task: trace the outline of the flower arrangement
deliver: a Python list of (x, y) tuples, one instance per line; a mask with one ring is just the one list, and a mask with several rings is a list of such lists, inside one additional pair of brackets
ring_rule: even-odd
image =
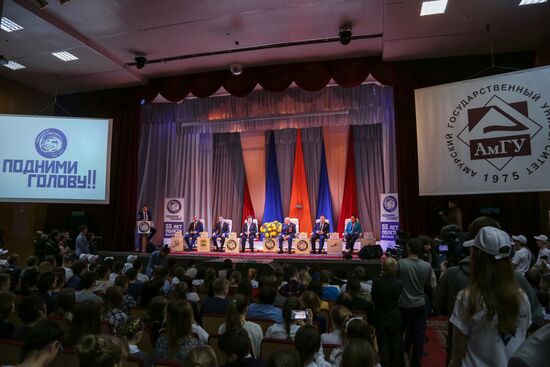
[(260, 232), (267, 238), (273, 238), (277, 236), (281, 233), (282, 229), (282, 223), (281, 223), (277, 221), (272, 221), (274, 222), (269, 222), (263, 223), (261, 227), (260, 228)]

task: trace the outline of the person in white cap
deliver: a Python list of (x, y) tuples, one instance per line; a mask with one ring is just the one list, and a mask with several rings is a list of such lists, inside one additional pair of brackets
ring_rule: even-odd
[(548, 247), (549, 244), (547, 235), (541, 234), (533, 237), (536, 241), (537, 246), (539, 247), (539, 251), (536, 263), (537, 266), (543, 268), (550, 263), (550, 250)]
[(456, 299), (453, 313), (449, 321), (453, 324), (453, 343), (450, 367), (506, 367), (510, 357), (525, 339), (528, 327), (531, 323), (531, 316), (529, 300), (526, 295), (519, 287), (515, 279), (510, 259), (511, 245), (511, 240), (507, 233), (494, 227), (483, 227), (477, 234), (474, 240), (466, 241), (463, 246), (471, 248), (471, 259), (472, 265), (471, 284), (459, 293)]
[(531, 263), (532, 255), (530, 251), (527, 247), (527, 238), (523, 235), (512, 236), (515, 247), (515, 253), (512, 259), (512, 263), (514, 270), (523, 274), (527, 273), (531, 267)]

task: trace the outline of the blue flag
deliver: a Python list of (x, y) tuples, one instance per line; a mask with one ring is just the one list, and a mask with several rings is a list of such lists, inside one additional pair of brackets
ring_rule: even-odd
[(282, 203), (278, 172), (277, 163), (277, 159), (274, 138), (274, 133), (270, 132), (271, 136), (270, 137), (268, 157), (266, 172), (266, 187), (263, 223), (277, 220), (282, 222), (283, 218)]
[(322, 215), (324, 215), (328, 221), (331, 229), (336, 228), (336, 224), (333, 221), (333, 212), (331, 195), (329, 182), (328, 175), (324, 143), (322, 146), (321, 161), (320, 174), (318, 194), (317, 203), (317, 209), (316, 218), (318, 218)]

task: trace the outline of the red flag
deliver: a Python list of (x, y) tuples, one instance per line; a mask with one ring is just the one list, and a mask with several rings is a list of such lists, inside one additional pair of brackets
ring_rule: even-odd
[(302, 147), (301, 130), (298, 128), (296, 143), (294, 168), (293, 179), (291, 194), (289, 217), (294, 218), (298, 218), (299, 222), (299, 228), (300, 232), (306, 232), (309, 234), (312, 230), (311, 215), (305, 170), (304, 164)]
[(353, 131), (351, 125), (348, 141), (348, 147), (346, 167), (346, 173), (344, 187), (344, 192), (338, 224), (338, 232), (343, 233), (345, 228), (344, 225), (345, 219), (350, 218), (351, 215), (357, 213), (357, 199), (356, 180), (354, 152)]

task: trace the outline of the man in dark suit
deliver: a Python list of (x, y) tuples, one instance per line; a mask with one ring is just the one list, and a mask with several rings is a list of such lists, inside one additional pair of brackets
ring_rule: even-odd
[[(149, 211), (148, 206), (147, 204), (143, 204), (142, 209), (142, 210), (137, 213), (137, 220), (140, 221), (153, 221), (153, 217), (151, 211)], [(156, 232), (156, 228), (152, 225), (148, 237), (148, 241), (150, 241)]]
[[(224, 218), (220, 216), (219, 218), (218, 216), (218, 221), (215, 226), (214, 232), (212, 233), (211, 240), (212, 244), (216, 247), (216, 251), (223, 251), (223, 248), (225, 240), (228, 237), (229, 233), (229, 228), (228, 223), (224, 221)], [(220, 247), (218, 247), (218, 239), (220, 239)]]
[(249, 215), (243, 226), (241, 236), (241, 252), (245, 252), (246, 242), (248, 239), (250, 251), (254, 253), (254, 240), (256, 236), (258, 231), (257, 224), (253, 222), (253, 218)]
[(291, 223), (289, 217), (285, 217), (281, 233), (278, 240), (279, 244), (279, 254), (283, 253), (283, 242), (287, 240), (288, 246), (288, 253), (290, 254), (292, 250), (292, 242), (295, 237), (296, 233), (296, 228), (295, 224)]
[(329, 232), (329, 224), (326, 220), (325, 216), (321, 214), (319, 221), (315, 225), (312, 233), (310, 238), (312, 247), (312, 253), (315, 254), (317, 253), (316, 248), (316, 241), (319, 240), (319, 253), (322, 253), (325, 241)]
[(186, 251), (192, 251), (194, 248), (196, 240), (200, 235), (200, 233), (204, 230), (202, 222), (197, 219), (199, 218), (195, 215), (193, 218), (193, 220), (190, 224), (187, 232), (184, 236), (184, 239), (186, 243), (187, 247), (186, 246)]

